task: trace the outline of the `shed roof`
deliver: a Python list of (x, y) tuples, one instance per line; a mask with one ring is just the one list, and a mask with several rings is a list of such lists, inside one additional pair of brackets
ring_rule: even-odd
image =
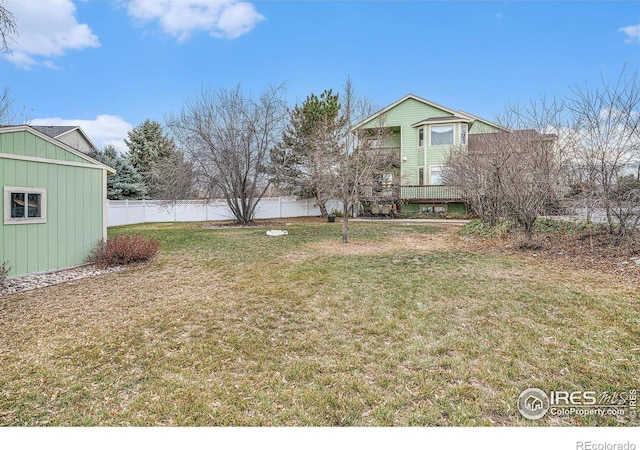
[[(84, 160), (88, 163), (99, 168), (106, 170), (109, 175), (113, 175), (117, 172), (112, 168), (92, 158), (83, 152), (55, 138), (33, 126), (27, 125), (4, 125), (0, 127), (0, 134), (5, 133), (25, 131), (35, 135), (52, 143)], [(68, 130), (67, 132), (77, 129), (84, 135), (80, 127), (72, 127), (72, 130)]]

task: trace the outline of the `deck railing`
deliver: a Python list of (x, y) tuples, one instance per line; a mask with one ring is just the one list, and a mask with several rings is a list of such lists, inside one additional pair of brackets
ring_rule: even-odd
[(456, 201), (460, 201), (461, 199), (459, 192), (456, 186), (446, 185), (418, 185), (400, 186), (389, 184), (387, 185), (380, 184), (372, 186), (364, 186), (361, 195), (361, 199), (365, 201), (391, 199), (395, 198), (406, 201), (416, 201), (420, 202), (431, 201), (437, 202)]
[(460, 195), (456, 186), (446, 185), (409, 185), (409, 186), (400, 186), (400, 198), (404, 200), (436, 200), (440, 201), (449, 200), (460, 200)]
[(401, 149), (400, 147), (381, 147), (375, 149), (379, 157), (384, 159), (400, 161)]

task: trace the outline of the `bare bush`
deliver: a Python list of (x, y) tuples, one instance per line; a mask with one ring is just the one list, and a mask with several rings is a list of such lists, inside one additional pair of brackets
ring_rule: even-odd
[(160, 244), (158, 240), (154, 239), (149, 239), (139, 235), (122, 235), (108, 240), (99, 242), (86, 259), (86, 262), (92, 263), (102, 268), (119, 265), (124, 265), (136, 262), (141, 262), (150, 260), (158, 253)]
[(563, 195), (568, 146), (570, 142), (567, 138), (562, 105), (556, 102), (541, 99), (525, 108), (510, 106), (499, 120), (507, 131), (470, 135), (468, 146), (452, 151), (445, 172), (447, 182), (456, 185), (473, 210), (484, 223), (494, 227), (502, 217), (511, 219), (523, 229), (527, 238), (531, 240), (535, 221), (544, 211), (545, 204)]
[(0, 264), (0, 286), (2, 286), (6, 280), (8, 275), (11, 270), (11, 267), (7, 265), (9, 264), (6, 262), (2, 262), (2, 264)]

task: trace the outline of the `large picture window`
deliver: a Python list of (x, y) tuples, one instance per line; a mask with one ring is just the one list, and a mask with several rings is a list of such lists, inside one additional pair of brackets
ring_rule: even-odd
[(4, 224), (21, 223), (42, 223), (46, 222), (46, 190), (37, 188), (28, 188), (4, 187)]
[(430, 139), (431, 137), (430, 145), (434, 146), (437, 145), (453, 145), (453, 137), (454, 129), (453, 125), (443, 125), (439, 126), (430, 126)]

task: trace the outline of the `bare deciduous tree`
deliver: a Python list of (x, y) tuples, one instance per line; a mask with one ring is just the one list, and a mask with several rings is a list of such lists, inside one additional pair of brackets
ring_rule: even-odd
[(258, 203), (268, 188), (270, 183), (267, 173), (270, 152), (279, 141), (286, 116), (286, 106), (282, 96), (284, 87), (269, 88), (257, 98), (245, 96), (239, 87), (234, 90), (203, 91), (199, 97), (187, 101), (179, 114), (168, 117), (166, 121), (176, 139), (178, 145), (193, 164), (193, 169), (201, 184), (211, 194), (219, 193), (223, 195), (237, 222), (246, 223), (252, 221)]
[(533, 102), (526, 108), (510, 106), (498, 121), (508, 131), (470, 135), (468, 148), (455, 149), (450, 155), (445, 173), (448, 182), (457, 185), (471, 207), (485, 223), (493, 227), (501, 217), (511, 218), (523, 229), (528, 240), (532, 238), (535, 220), (543, 213), (545, 204), (562, 194), (568, 143), (562, 105), (557, 102), (542, 99), (538, 102)]
[(7, 9), (1, 5), (5, 3), (5, 0), (0, 0), (0, 51), (9, 51), (10, 44), (14, 41), (13, 36), (17, 34), (17, 28), (14, 15)]
[(12, 112), (12, 100), (10, 94), (9, 88), (5, 88), (0, 94), (0, 124), (7, 124), (13, 122), (14, 118), (14, 114)]
[(575, 198), (590, 211), (596, 208), (602, 208), (606, 216), (610, 232), (624, 234), (630, 224), (636, 226), (640, 215), (640, 191), (637, 185), (640, 162), (640, 87), (637, 80), (637, 73), (627, 76), (624, 69), (613, 84), (602, 80), (602, 85), (594, 89), (584, 86), (575, 86), (571, 99), (567, 99), (567, 105), (572, 114), (572, 130), (575, 139), (573, 160), (571, 166), (571, 178), (574, 189)]
[(354, 205), (359, 205), (365, 189), (373, 185), (376, 172), (381, 163), (381, 149), (374, 142), (382, 142), (388, 131), (384, 123), (384, 115), (379, 116), (377, 125), (371, 129), (356, 131), (352, 130), (355, 125), (371, 115), (375, 109), (370, 101), (366, 98), (356, 95), (352, 82), (348, 78), (341, 99), (341, 116), (342, 126), (338, 141), (338, 151), (334, 185), (337, 198), (342, 201), (343, 209), (342, 243), (348, 243), (348, 219), (350, 211)]
[(189, 200), (200, 196), (195, 182), (196, 178), (193, 165), (190, 161), (186, 160), (184, 154), (178, 150), (174, 150), (171, 155), (153, 164), (150, 173), (153, 189), (152, 194), (154, 198), (174, 204), (180, 200)]

